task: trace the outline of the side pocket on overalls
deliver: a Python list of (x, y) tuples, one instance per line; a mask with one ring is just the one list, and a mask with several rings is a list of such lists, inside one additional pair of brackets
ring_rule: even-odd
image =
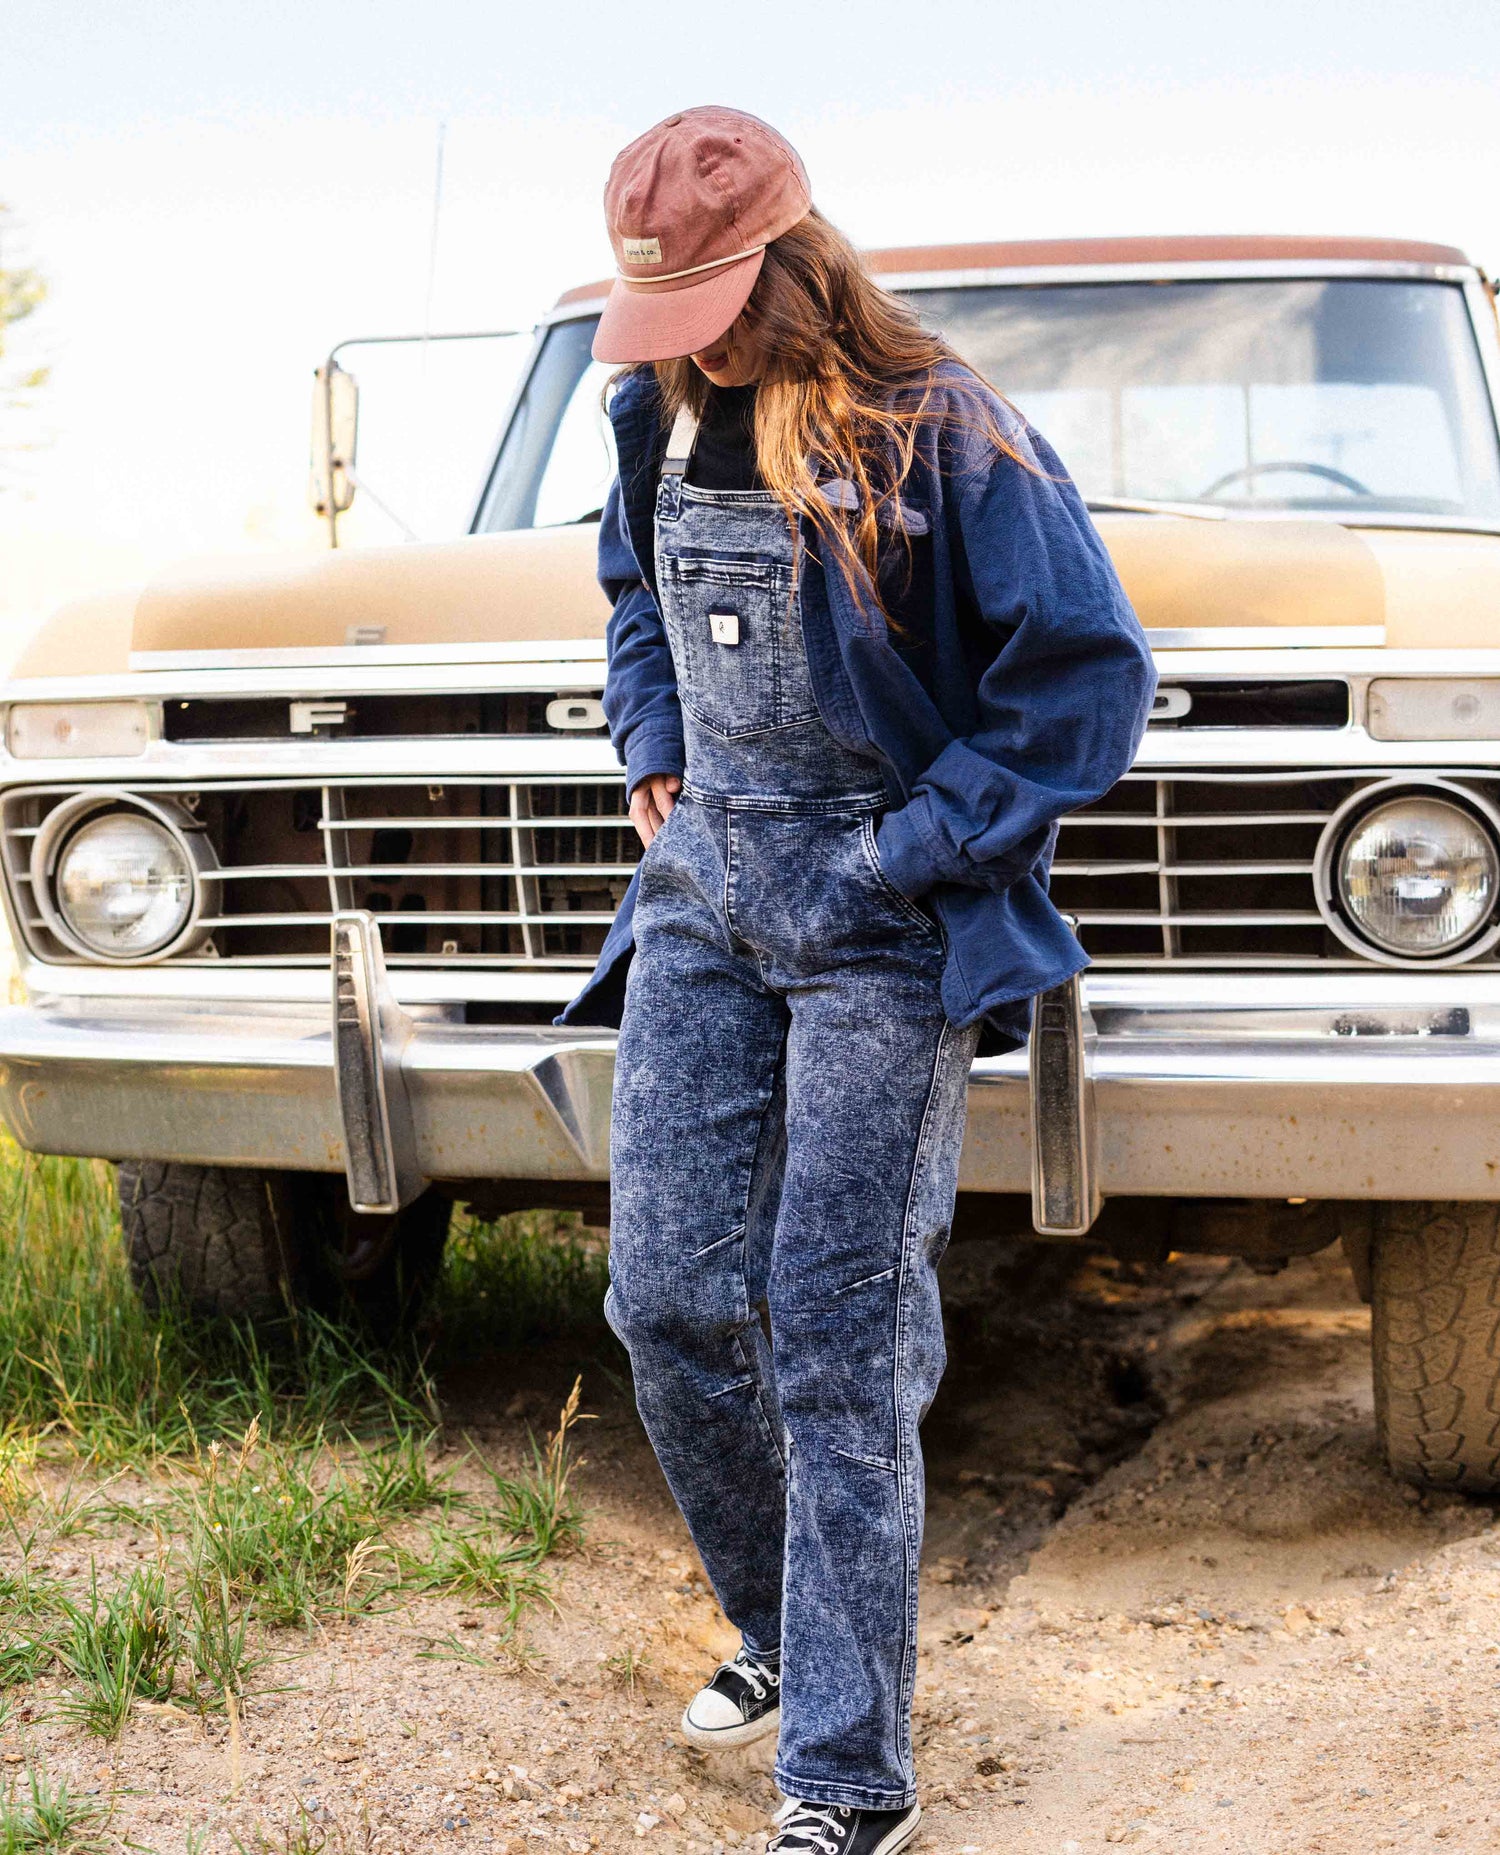
[(860, 825), (861, 843), (866, 863), (881, 892), (909, 921), (940, 938), (943, 933), (935, 915), (927, 910), (920, 901), (907, 896), (892, 883), (880, 866), (875, 837), (875, 829), (878, 813), (865, 813)]

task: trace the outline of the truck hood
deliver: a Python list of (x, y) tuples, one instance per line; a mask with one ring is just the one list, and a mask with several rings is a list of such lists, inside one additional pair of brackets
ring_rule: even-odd
[[(17, 678), (109, 674), (128, 670), (132, 652), (217, 652), (296, 648), (325, 651), (363, 642), (410, 647), (602, 638), (609, 609), (594, 578), (595, 528), (583, 526), (309, 556), (174, 575), (135, 594), (80, 601), (61, 608), (33, 638), (11, 673)], [(1384, 626), (1387, 647), (1480, 649), (1500, 642), (1500, 537), (1431, 531), (1347, 529), (1328, 523), (1204, 521), (1155, 516), (1101, 515), (1097, 521), (1141, 621), (1149, 630)]]

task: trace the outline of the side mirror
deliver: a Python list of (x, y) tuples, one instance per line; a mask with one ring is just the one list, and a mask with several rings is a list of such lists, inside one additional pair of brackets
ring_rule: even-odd
[(331, 358), (316, 370), (312, 409), (310, 495), (315, 514), (328, 522), (330, 546), (338, 546), (338, 517), (352, 505), (356, 486), (354, 473), (358, 420), (358, 385), (355, 377)]
[[(409, 541), (441, 535), (451, 526), (454, 475), (462, 477), (464, 495), (494, 452), (494, 419), (514, 388), (520, 355), (514, 348), (495, 349), (494, 343), (512, 343), (524, 331), (490, 330), (350, 338), (335, 345), (316, 372), (312, 409), (310, 490), (312, 507), (327, 527), (331, 547), (340, 546), (339, 520), (360, 489), (363, 501)], [(355, 376), (340, 364), (338, 356), (359, 347), (367, 402), (362, 462), (357, 474), (355, 460), (360, 392)], [(499, 360), (486, 365), (484, 356), (498, 354)]]

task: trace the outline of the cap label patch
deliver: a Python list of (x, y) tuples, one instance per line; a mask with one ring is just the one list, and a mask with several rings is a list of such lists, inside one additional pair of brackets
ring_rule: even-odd
[(623, 253), (625, 262), (635, 264), (660, 264), (662, 260), (661, 244), (658, 237), (642, 238), (625, 237), (623, 241)]

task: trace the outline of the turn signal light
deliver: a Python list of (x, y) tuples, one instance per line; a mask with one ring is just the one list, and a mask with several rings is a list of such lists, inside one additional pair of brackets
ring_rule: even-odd
[(1370, 683), (1368, 695), (1368, 730), (1373, 739), (1386, 741), (1500, 739), (1500, 678), (1378, 678)]
[(151, 737), (146, 703), (126, 701), (71, 703), (21, 703), (10, 706), (6, 727), (6, 743), (11, 756), (21, 759), (63, 759), (135, 756), (144, 752)]

